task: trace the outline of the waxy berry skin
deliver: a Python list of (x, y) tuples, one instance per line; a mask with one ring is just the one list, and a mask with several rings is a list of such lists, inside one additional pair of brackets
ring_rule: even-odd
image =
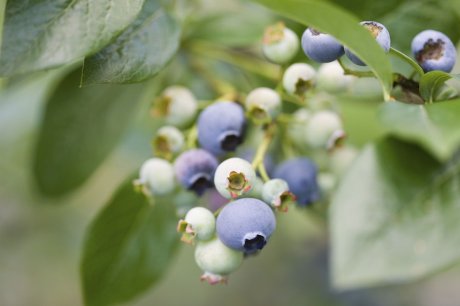
[(159, 107), (164, 114), (167, 123), (175, 126), (182, 127), (187, 125), (194, 119), (195, 115), (198, 110), (198, 103), (192, 92), (188, 88), (181, 86), (170, 86), (163, 91), (162, 95), (159, 100)]
[(450, 39), (443, 33), (433, 30), (425, 30), (416, 35), (413, 39), (411, 45), (412, 54), (424, 71), (427, 72), (435, 70), (443, 71), (449, 73), (453, 68), (456, 61), (456, 50), (454, 45)]
[(195, 238), (200, 241), (205, 241), (210, 239), (214, 236), (215, 230), (215, 218), (213, 213), (209, 210), (203, 207), (194, 207), (188, 211), (183, 220), (180, 221), (179, 224), (184, 223), (184, 227), (183, 231), (185, 235), (183, 236), (187, 238), (187, 234), (191, 236), (192, 240)]
[[(389, 52), (391, 46), (391, 42), (390, 35), (388, 31), (385, 26), (380, 23), (373, 21), (362, 21), (360, 24), (366, 28), (372, 35), (385, 52)], [(345, 47), (345, 53), (350, 60), (357, 65), (364, 66), (367, 65), (358, 58), (352, 51)]]
[(249, 162), (241, 158), (234, 157), (226, 160), (219, 164), (215, 172), (214, 179), (214, 183), (217, 190), (222, 196), (229, 199), (238, 197), (250, 191), (255, 183), (256, 177), (255, 171)]
[(174, 164), (174, 169), (176, 177), (183, 187), (194, 192), (199, 195), (202, 195), (206, 189), (212, 187), (214, 174), (218, 164), (217, 159), (211, 154), (205, 150), (201, 149), (191, 149), (179, 155)]
[(314, 68), (310, 65), (305, 63), (295, 63), (288, 67), (284, 73), (283, 77), (282, 82), (284, 88), (288, 93), (293, 94), (302, 95), (314, 85), (315, 81), (316, 72)]
[(243, 141), (246, 122), (245, 115), (242, 107), (236, 103), (228, 101), (220, 101), (209, 106), (201, 113), (198, 119), (198, 140), (202, 148), (217, 156), (221, 155), (227, 152), (234, 151)]
[(289, 190), (297, 197), (297, 203), (301, 206), (307, 206), (319, 200), (320, 198), (320, 192), (317, 180), (317, 168), (315, 164), (307, 158), (294, 158), (296, 159), (291, 159), (284, 162), (277, 167), (274, 172), (274, 178), (279, 178), (285, 180), (289, 186)]
[(321, 63), (326, 63), (331, 62), (341, 57), (344, 53), (344, 49), (342, 45), (332, 36), (328, 34), (319, 32), (311, 28), (307, 28), (304, 32), (301, 39), (301, 43), (304, 53), (312, 60)]
[(242, 198), (229, 203), (222, 210), (217, 217), (216, 226), (217, 235), (222, 242), (227, 246), (235, 250), (242, 251), (248, 254), (254, 253), (262, 249), (265, 245), (276, 227), (276, 221), (275, 216), (272, 210), (267, 204), (260, 200), (253, 198)]
[(159, 158), (151, 158), (146, 161), (142, 164), (137, 182), (145, 187), (148, 194), (153, 195), (164, 195), (169, 193), (173, 191), (175, 187), (175, 183), (173, 166), (167, 161), (163, 159)]
[(285, 25), (280, 23), (273, 26), (267, 28), (264, 35), (264, 39), (262, 47), (262, 51), (266, 58), (270, 61), (277, 64), (284, 64), (292, 60), (298, 51), (299, 47), (299, 39), (296, 33), (290, 29), (284, 26)]

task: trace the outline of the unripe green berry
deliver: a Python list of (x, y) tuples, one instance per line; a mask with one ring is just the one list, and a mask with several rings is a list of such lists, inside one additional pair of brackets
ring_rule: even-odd
[(313, 67), (307, 64), (303, 63), (295, 63), (287, 68), (284, 73), (282, 83), (284, 88), (288, 93), (293, 94), (302, 95), (314, 85), (316, 73)]
[(204, 241), (208, 240), (212, 238), (215, 232), (215, 217), (213, 213), (209, 210), (203, 207), (195, 207), (188, 211), (184, 219), (179, 221), (178, 226), (178, 231), (183, 233), (182, 240), (187, 243), (193, 242), (195, 238), (200, 241)]
[(262, 193), (262, 197), (265, 202), (270, 204), (273, 207), (280, 211), (287, 211), (289, 204), (295, 202), (295, 197), (289, 190), (288, 184), (284, 179), (272, 179), (266, 182), (263, 186)]
[(134, 183), (141, 186), (144, 192), (149, 195), (164, 195), (169, 193), (173, 191), (175, 187), (175, 180), (173, 166), (167, 161), (163, 159), (159, 158), (151, 158), (143, 163), (140, 170), (139, 179)]
[(324, 148), (329, 150), (334, 148), (339, 140), (344, 138), (345, 134), (343, 130), (342, 122), (339, 116), (334, 112), (325, 110), (315, 113), (309, 121), (306, 130), (306, 135), (308, 143), (313, 147), (318, 148)]
[(210, 284), (225, 283), (229, 274), (237, 270), (243, 261), (243, 253), (232, 249), (226, 246), (217, 238), (207, 241), (199, 241), (196, 246), (195, 253), (195, 260), (197, 264), (204, 273), (201, 278), (201, 279), (209, 282)]
[(295, 56), (299, 49), (299, 39), (297, 35), (291, 30), (285, 27), (284, 23), (279, 23), (269, 27), (265, 30), (264, 36), (262, 50), (266, 58), (270, 61), (277, 64), (283, 64), (288, 62)]
[(154, 109), (154, 115), (163, 116), (168, 124), (180, 127), (187, 126), (195, 116), (198, 109), (198, 103), (192, 92), (188, 88), (181, 86), (170, 86), (164, 90), (160, 98), (156, 102), (156, 106)]
[(250, 118), (256, 123), (260, 123), (263, 124), (268, 123), (278, 116), (281, 110), (281, 98), (277, 92), (272, 89), (264, 87), (260, 87), (255, 89), (250, 92), (246, 98), (245, 106)]

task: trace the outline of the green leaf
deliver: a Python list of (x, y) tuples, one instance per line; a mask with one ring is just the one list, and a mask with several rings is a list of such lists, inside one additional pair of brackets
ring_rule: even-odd
[(458, 154), (446, 164), (439, 163), (419, 147), (391, 139), (386, 139), (379, 143), (370, 145), (364, 149), (343, 179), (330, 208), (330, 220), (332, 243), (332, 277), (335, 288), (347, 289), (393, 282), (410, 281), (430, 274), (460, 260), (460, 242), (458, 217), (460, 213), (460, 191), (458, 182), (460, 181), (460, 158)]
[(107, 205), (92, 223), (88, 230), (85, 241), (81, 265), (81, 273), (85, 304), (89, 306), (102, 306), (116, 304), (127, 301), (144, 291), (158, 281), (164, 273), (175, 251), (179, 241), (176, 229), (177, 221), (174, 204), (164, 198), (151, 202), (143, 194), (134, 191), (132, 179), (128, 179), (119, 189)]
[(4, 35), (0, 60), (0, 75), (5, 76), (52, 67), (74, 61), (96, 51), (108, 43), (134, 20), (142, 6), (144, 0), (100, 0), (96, 1), (88, 0), (14, 0), (7, 3), (5, 19)]
[(261, 41), (265, 27), (273, 23), (273, 15), (249, 3), (242, 3), (234, 9), (227, 8), (223, 11), (212, 15), (205, 16), (192, 25), (194, 29), (189, 38), (196, 40), (204, 40), (230, 47), (245, 47)]
[(379, 120), (388, 133), (407, 141), (417, 143), (435, 156), (441, 161), (449, 159), (460, 145), (460, 131), (459, 127), (460, 107), (460, 99), (432, 104), (424, 105), (419, 105), (407, 104), (399, 102), (389, 102), (382, 105), (378, 113)]
[(255, 0), (258, 2), (279, 13), (300, 23), (311, 26), (323, 32), (329, 33), (335, 37), (354, 52), (360, 59), (366, 63), (380, 81), (384, 90), (385, 99), (387, 100), (392, 87), (392, 68), (388, 57), (372, 37), (366, 29), (359, 25), (359, 20), (345, 11), (336, 6), (320, 0), (288, 0), (284, 1), (274, 0)]
[(97, 53), (85, 60), (83, 74), (83, 84), (100, 83), (129, 83), (142, 81), (155, 75), (166, 65), (176, 52), (179, 46), (180, 36), (180, 26), (174, 19), (161, 8), (159, 1), (151, 0), (146, 0), (142, 11), (136, 20), (112, 43)]
[(420, 93), (424, 100), (429, 102), (433, 102), (436, 94), (439, 91), (446, 81), (454, 77), (458, 77), (442, 71), (430, 71), (422, 76), (420, 83)]
[(146, 85), (107, 85), (93, 86), (89, 88), (79, 88), (80, 76), (81, 69), (76, 69), (68, 75), (58, 84), (57, 88), (51, 95), (47, 104), (37, 143), (34, 159), (34, 175), (39, 188), (45, 194), (52, 196), (61, 195), (81, 185), (97, 168), (117, 144), (137, 109), (138, 103), (142, 100)]

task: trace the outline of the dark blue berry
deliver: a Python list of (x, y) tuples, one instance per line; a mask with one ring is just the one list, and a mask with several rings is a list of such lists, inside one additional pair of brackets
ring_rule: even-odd
[(198, 119), (198, 140), (202, 148), (203, 148), (216, 155), (220, 155), (226, 152), (235, 150), (243, 141), (245, 126), (246, 122), (244, 112), (242, 107), (234, 102), (222, 101), (208, 106), (200, 115)]
[(288, 183), (290, 191), (296, 196), (298, 204), (301, 206), (307, 206), (319, 200), (320, 196), (320, 192), (317, 180), (317, 168), (314, 163), (307, 158), (294, 158), (296, 159), (291, 159), (284, 162), (277, 167), (274, 172), (274, 177), (283, 179)]
[(182, 186), (197, 193), (198, 195), (202, 195), (207, 188), (213, 187), (214, 173), (218, 165), (218, 161), (213, 155), (206, 151), (201, 149), (192, 149), (181, 154), (176, 160), (174, 164), (174, 169), (176, 178)]

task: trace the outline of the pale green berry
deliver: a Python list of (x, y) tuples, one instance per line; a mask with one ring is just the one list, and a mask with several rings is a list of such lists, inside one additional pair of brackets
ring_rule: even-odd
[(188, 211), (184, 219), (179, 221), (178, 226), (178, 231), (183, 233), (182, 241), (189, 243), (193, 242), (195, 239), (201, 241), (205, 241), (210, 239), (214, 236), (215, 230), (215, 217), (213, 213), (209, 210), (203, 207), (194, 207)]
[(333, 62), (322, 64), (319, 68), (317, 72), (317, 77), (316, 79), (317, 83), (317, 87), (326, 91), (334, 93), (345, 91), (349, 89), (351, 85), (356, 79), (356, 77), (351, 75), (345, 75), (343, 69), (337, 61), (333, 61)]
[(277, 117), (281, 110), (281, 98), (278, 93), (274, 90), (269, 88), (264, 87), (260, 87), (255, 89), (250, 92), (246, 98), (245, 106), (250, 118), (257, 123), (268, 123), (272, 120)]
[(338, 147), (333, 150), (330, 155), (330, 168), (333, 173), (340, 177), (346, 172), (352, 163), (358, 155), (358, 151), (354, 148), (350, 146), (341, 146), (343, 147)]
[(223, 161), (217, 168), (214, 177), (214, 183), (217, 190), (222, 196), (229, 199), (231, 198), (235, 198), (246, 193), (253, 188), (256, 178), (256, 173), (249, 162), (241, 158), (234, 157)]
[(264, 184), (263, 180), (259, 177), (256, 177), (253, 186), (249, 192), (244, 195), (248, 197), (262, 199), (262, 191)]
[(170, 86), (164, 90), (161, 96), (158, 100), (156, 109), (155, 109), (158, 114), (164, 116), (167, 123), (175, 126), (182, 127), (189, 124), (195, 116), (198, 110), (198, 103), (192, 92), (188, 88), (181, 86)]
[(143, 190), (150, 195), (164, 195), (169, 193), (173, 191), (175, 187), (175, 180), (173, 166), (167, 161), (163, 159), (159, 158), (151, 158), (143, 163), (140, 170), (139, 178), (135, 183), (143, 186)]
[(318, 175), (318, 184), (323, 195), (330, 196), (334, 189), (336, 185), (336, 178), (334, 174), (326, 172), (320, 172)]
[(273, 207), (280, 211), (287, 211), (289, 204), (295, 202), (295, 196), (289, 191), (289, 187), (287, 182), (282, 179), (276, 178), (268, 181), (263, 185), (262, 192), (262, 198), (265, 202), (270, 204)]
[(306, 135), (307, 141), (312, 147), (317, 148), (324, 148), (329, 150), (335, 147), (338, 141), (344, 138), (345, 135), (340, 117), (334, 112), (325, 110), (326, 111), (320, 111), (314, 114), (310, 119), (306, 128)]
[(263, 53), (268, 60), (274, 63), (279, 64), (283, 64), (288, 62), (295, 56), (299, 49), (299, 39), (295, 32), (285, 27), (283, 23), (279, 23), (269, 27), (265, 30), (262, 49)]
[(208, 241), (199, 241), (196, 246), (195, 253), (195, 260), (197, 264), (204, 273), (201, 278), (201, 279), (209, 282), (210, 284), (225, 283), (229, 274), (237, 270), (240, 266), (243, 260), (243, 253), (232, 249), (224, 245), (217, 237)]
[(184, 145), (184, 136), (180, 130), (173, 126), (162, 126), (157, 132), (153, 141), (154, 149), (155, 147), (155, 152), (159, 155), (167, 157), (171, 157), (171, 155), (177, 153), (181, 151)]
[(287, 68), (284, 73), (282, 83), (284, 88), (288, 93), (293, 94), (302, 95), (309, 89), (314, 86), (316, 73), (313, 67), (307, 64), (303, 63), (295, 63)]
[(293, 117), (288, 124), (287, 135), (288, 133), (289, 138), (294, 144), (300, 148), (306, 147), (307, 143), (305, 135), (305, 130), (308, 123), (312, 115), (311, 111), (310, 111), (305, 108), (301, 108), (293, 113)]

